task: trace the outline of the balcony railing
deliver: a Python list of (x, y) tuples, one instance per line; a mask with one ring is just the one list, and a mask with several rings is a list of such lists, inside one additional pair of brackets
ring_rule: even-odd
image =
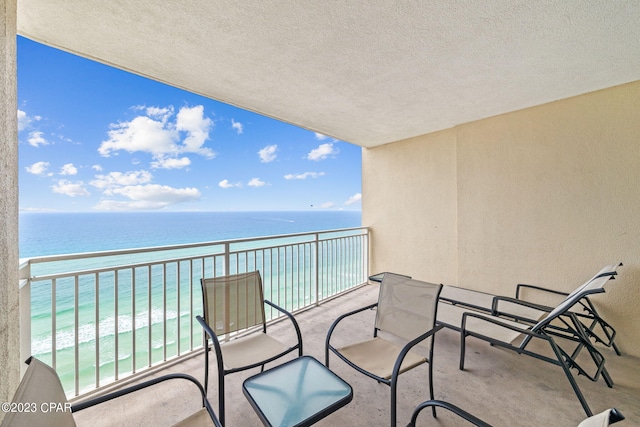
[[(350, 228), (336, 230), (159, 247), (31, 258), (21, 262), (21, 353), (24, 359), (30, 355), (35, 355), (56, 369), (69, 396), (78, 396), (201, 349), (203, 341), (201, 330), (194, 317), (202, 312), (200, 278), (260, 270), (266, 298), (293, 312), (309, 307), (365, 283), (368, 275), (368, 228)], [(272, 321), (279, 315), (276, 311), (268, 311), (267, 315)]]

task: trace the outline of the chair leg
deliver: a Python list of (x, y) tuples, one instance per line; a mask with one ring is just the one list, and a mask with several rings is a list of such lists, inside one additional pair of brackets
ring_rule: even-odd
[(460, 343), (461, 347), (460, 352), (460, 357), (459, 368), (460, 370), (464, 370), (465, 355), (466, 343), (466, 335), (462, 329), (461, 332), (461, 338)]
[(584, 396), (579, 388), (577, 383), (571, 372), (569, 367), (565, 361), (561, 352), (558, 347), (553, 341), (549, 339), (549, 343), (559, 362), (576, 395), (582, 406), (585, 412), (588, 417), (592, 416), (593, 414), (588, 405)]
[(225, 396), (224, 377), (224, 373), (219, 371), (218, 376), (218, 389), (219, 397), (218, 395), (219, 414), (218, 418), (222, 426), (226, 425), (225, 424)]
[(397, 387), (397, 378), (391, 378), (390, 390), (390, 426), (395, 427), (397, 419), (396, 409), (397, 403), (397, 393), (396, 395)]
[[(432, 338), (431, 348), (428, 362), (429, 368), (428, 366), (429, 371), (428, 374), (429, 378), (429, 382), (430, 400), (434, 400), (434, 396), (433, 373), (433, 351), (434, 343)], [(432, 406), (432, 414), (435, 419), (437, 417), (436, 410), (436, 406)]]
[(208, 389), (208, 384), (209, 364), (209, 347), (208, 342), (205, 342), (204, 350), (205, 360), (204, 384), (204, 388), (205, 392), (206, 393)]

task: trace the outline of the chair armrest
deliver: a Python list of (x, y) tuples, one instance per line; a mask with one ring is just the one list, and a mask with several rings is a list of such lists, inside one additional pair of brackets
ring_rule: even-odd
[[(504, 323), (494, 316), (486, 315), (476, 312), (463, 312), (460, 332), (463, 337), (469, 335), (486, 337), (484, 339), (492, 343), (508, 347), (518, 352), (524, 352), (530, 355), (534, 353), (526, 351), (525, 349), (533, 338), (537, 338), (549, 343), (552, 347), (556, 345), (551, 336), (547, 334), (542, 334), (532, 329), (523, 329)], [(466, 326), (468, 317), (473, 317), (519, 333), (525, 336), (522, 342), (517, 346), (498, 340), (492, 338), (477, 332), (469, 331)], [(557, 359), (550, 358), (539, 353), (536, 358), (555, 364)], [(587, 346), (593, 346), (588, 342), (583, 342)]]
[(533, 285), (525, 284), (518, 284), (516, 288), (516, 294), (515, 298), (520, 300), (520, 292), (521, 288), (524, 288), (533, 289), (537, 291), (545, 292), (554, 294), (559, 295), (565, 296), (565, 297), (569, 295), (569, 293), (552, 289), (542, 287)]
[[(433, 335), (445, 326), (441, 324), (435, 326), (430, 330), (409, 342), (403, 347), (396, 360), (392, 373), (392, 378), (397, 378), (403, 361), (407, 354), (412, 348), (426, 339)], [(432, 363), (432, 360), (429, 360), (429, 363)]]
[(377, 302), (361, 308), (360, 308), (344, 314), (340, 316), (333, 322), (328, 331), (327, 336), (326, 343), (328, 347), (330, 337), (338, 324), (340, 322), (347, 317), (357, 314), (364, 311), (372, 309), (378, 306)]
[[(222, 352), (220, 343), (216, 333), (213, 330), (204, 319), (202, 316), (198, 315), (197, 314), (196, 319), (200, 324), (206, 333), (211, 337), (213, 345), (215, 350), (217, 367), (219, 372), (224, 372), (224, 363), (222, 359)], [(204, 342), (205, 352), (209, 351), (208, 350), (208, 345), (206, 341), (206, 334), (205, 337), (205, 344)]]
[[(498, 315), (500, 312), (498, 308), (501, 301), (502, 301), (534, 309), (543, 311), (548, 312), (552, 311), (555, 307), (552, 307), (523, 300), (504, 296), (495, 296), (493, 299), (491, 313), (493, 315)], [(533, 323), (537, 323), (537, 320), (529, 319), (520, 319), (523, 320), (529, 320), (533, 322)], [(505, 312), (506, 315), (512, 315), (511, 313)]]
[(72, 412), (76, 412), (134, 392), (165, 381), (175, 379), (182, 379), (190, 381), (195, 384), (200, 392), (203, 405), (206, 409), (213, 423), (217, 427), (222, 427), (206, 397), (206, 393), (202, 385), (192, 376), (185, 374), (175, 373), (177, 374), (170, 374), (159, 377), (110, 393), (104, 395), (99, 397), (74, 404), (70, 407)]
[(422, 403), (417, 406), (414, 411), (410, 422), (406, 427), (414, 427), (417, 419), (418, 414), (426, 407), (441, 407), (453, 412), (462, 418), (478, 427), (492, 427), (491, 425), (483, 421), (453, 404), (444, 401), (434, 400), (430, 400)]
[(290, 312), (268, 300), (264, 300), (265, 303), (286, 315), (292, 323), (295, 329), (298, 341), (299, 355), (303, 355), (303, 348), (302, 335), (298, 324), (295, 318)]

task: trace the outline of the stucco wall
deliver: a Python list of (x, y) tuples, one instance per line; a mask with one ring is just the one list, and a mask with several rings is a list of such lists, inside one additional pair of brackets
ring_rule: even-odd
[(618, 279), (607, 284), (607, 293), (593, 298), (601, 313), (619, 331), (617, 341), (623, 352), (640, 356), (640, 222), (640, 81), (459, 126), (455, 128), (363, 151), (363, 224), (372, 227), (372, 271), (395, 271), (426, 280), (478, 289), (493, 293), (513, 295), (515, 283), (533, 283), (570, 291), (590, 277), (605, 264), (622, 261)]
[(457, 281), (456, 192), (455, 130), (449, 130), (373, 149), (363, 149), (363, 201), (363, 223), (372, 229), (370, 254), (373, 272), (387, 271), (402, 272), (418, 277), (429, 278), (433, 281), (451, 283)]
[[(16, 58), (16, 0), (7, 0), (0, 3), (0, 101), (0, 184), (0, 392), (0, 402), (10, 401), (19, 381), (19, 326), (18, 293), (18, 171), (17, 117)], [(0, 411), (0, 422), (4, 414)]]

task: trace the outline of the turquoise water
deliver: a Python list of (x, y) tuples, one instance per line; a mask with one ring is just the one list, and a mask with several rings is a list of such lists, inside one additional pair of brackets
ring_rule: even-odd
[[(91, 387), (98, 377), (102, 384), (144, 367), (183, 352), (201, 344), (200, 326), (194, 320), (190, 307), (202, 307), (198, 278), (213, 274), (213, 268), (222, 269), (221, 257), (208, 257), (205, 266), (185, 262), (122, 270), (117, 273), (109, 272), (79, 276), (77, 286), (73, 278), (56, 280), (54, 305), (52, 298), (52, 281), (34, 282), (32, 286), (32, 354), (51, 364), (54, 340), (56, 368), (67, 391), (73, 393), (76, 377), (74, 371), (76, 356), (80, 367), (78, 378), (80, 390)], [(354, 227), (361, 226), (360, 211), (314, 212), (126, 213), (22, 214), (20, 218), (20, 257), (28, 257), (171, 245)], [(231, 259), (231, 269), (260, 268), (263, 272), (266, 293), (291, 293), (284, 298), (295, 308), (312, 297), (312, 277), (308, 274), (294, 276), (294, 270), (310, 263), (311, 248), (307, 245), (293, 245), (287, 254), (266, 251)], [(152, 254), (136, 254), (117, 258), (114, 263), (147, 263), (154, 259)], [(76, 260), (57, 267), (58, 272), (97, 267), (86, 260)], [(203, 255), (213, 248), (184, 250), (178, 256)], [(57, 269), (51, 265), (34, 267), (32, 274), (46, 274)], [(52, 305), (56, 312), (56, 335), (51, 335)], [(288, 284), (271, 282), (271, 278), (288, 276)], [(99, 293), (100, 307), (95, 306), (96, 292)], [(119, 347), (118, 355), (114, 351), (116, 339)], [(290, 260), (288, 265), (281, 261), (285, 257)], [(77, 315), (78, 333), (74, 333)], [(177, 258), (164, 254), (161, 258)], [(351, 254), (356, 260), (361, 254)], [(137, 351), (133, 355), (133, 342)]]

